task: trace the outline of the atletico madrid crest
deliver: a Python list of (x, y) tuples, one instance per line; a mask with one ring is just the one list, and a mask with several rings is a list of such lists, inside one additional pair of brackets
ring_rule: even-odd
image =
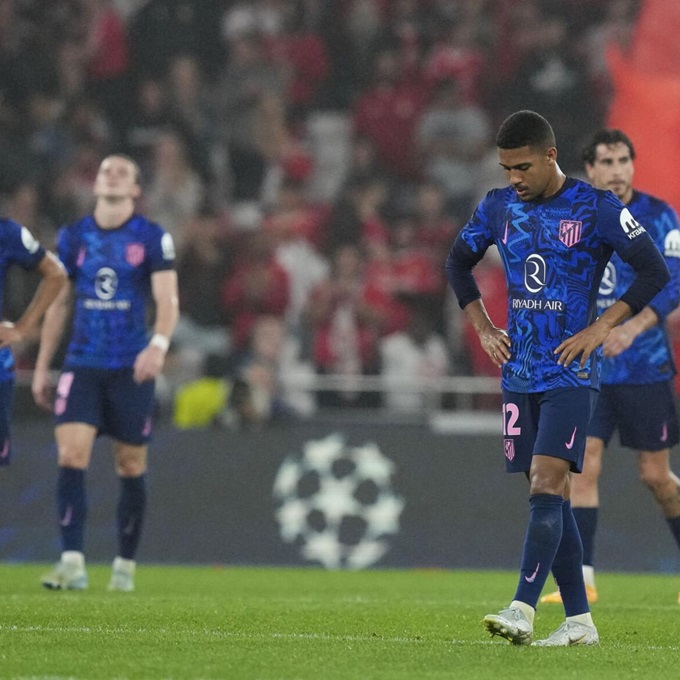
[(559, 234), (559, 238), (568, 248), (574, 245), (581, 239), (582, 233), (582, 221), (566, 220), (560, 221)]
[(131, 243), (126, 245), (125, 258), (128, 264), (134, 267), (139, 266), (143, 262), (145, 254), (145, 248), (143, 244), (137, 243)]

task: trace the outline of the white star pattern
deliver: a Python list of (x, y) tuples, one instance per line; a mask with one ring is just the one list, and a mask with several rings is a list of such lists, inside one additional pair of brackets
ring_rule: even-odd
[[(281, 538), (288, 543), (300, 542), (300, 554), (306, 560), (320, 563), (328, 569), (362, 569), (375, 563), (390, 549), (389, 539), (399, 532), (401, 514), (405, 505), (404, 500), (392, 490), (392, 477), (395, 471), (395, 464), (382, 454), (376, 443), (369, 443), (355, 447), (347, 446), (341, 434), (331, 434), (325, 439), (305, 442), (302, 456), (285, 458), (275, 479), (273, 491), (278, 505), (276, 518), (280, 526)], [(315, 492), (300, 498), (299, 481), (310, 474), (318, 477), (319, 487)], [(377, 498), (368, 499), (356, 492), (364, 482), (371, 482), (377, 490)]]

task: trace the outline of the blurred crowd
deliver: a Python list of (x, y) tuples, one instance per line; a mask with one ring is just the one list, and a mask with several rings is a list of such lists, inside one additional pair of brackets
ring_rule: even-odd
[[(611, 92), (607, 63), (608, 45), (629, 45), (639, 1), (633, 0), (41, 0), (0, 0), (0, 189), (3, 214), (23, 223), (51, 248), (58, 228), (91, 210), (91, 186), (101, 157), (114, 150), (130, 153), (142, 167), (144, 195), (138, 208), (171, 232), (177, 245), (182, 314), (167, 374), (171, 393), (204, 376), (229, 379), (234, 414), (239, 423), (293, 417), (324, 407), (384, 405), (403, 412), (422, 409), (424, 395), (402, 389), (404, 384), (452, 375), (496, 375), (448, 295), (442, 264), (455, 235), (485, 191), (504, 182), (495, 158), (494, 131), (506, 115), (520, 108), (534, 108), (554, 123), (564, 171), (579, 175), (582, 143), (604, 121)], [(492, 316), (502, 325), (505, 313), (504, 280), (500, 267), (487, 257), (476, 273)], [(343, 376), (344, 388), (311, 394), (287, 387), (288, 377)], [(18, 277), (9, 286), (4, 315), (10, 318), (30, 293), (31, 282)], [(395, 387), (383, 395), (350, 388), (359, 375), (382, 376)], [(21, 366), (30, 368), (33, 354), (28, 346), (20, 356)]]

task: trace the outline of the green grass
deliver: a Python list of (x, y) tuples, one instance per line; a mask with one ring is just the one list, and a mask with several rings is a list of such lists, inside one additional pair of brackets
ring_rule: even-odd
[[(680, 678), (680, 607), (677, 602), (680, 579), (669, 576), (598, 574), (600, 601), (592, 610), (602, 639), (600, 647), (547, 649), (511, 646), (498, 638), (491, 640), (481, 627), (482, 616), (506, 605), (514, 590), (516, 574), (505, 572), (418, 571), (329, 572), (315, 569), (164, 567), (140, 566), (134, 594), (107, 593), (108, 567), (90, 566), (90, 589), (84, 593), (42, 591), (37, 582), (46, 565), (0, 565), (0, 678), (117, 678), (208, 678), (282, 680), (370, 679), (401, 680), (512, 678)], [(560, 606), (540, 606), (535, 631), (542, 637), (558, 626), (564, 616)]]

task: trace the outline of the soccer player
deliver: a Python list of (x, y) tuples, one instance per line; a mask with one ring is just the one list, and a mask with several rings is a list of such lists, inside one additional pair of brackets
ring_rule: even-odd
[[(670, 448), (679, 442), (679, 429), (673, 391), (674, 362), (664, 320), (680, 303), (680, 228), (675, 211), (664, 201), (633, 189), (635, 149), (630, 139), (621, 130), (605, 129), (595, 134), (583, 155), (588, 178), (595, 187), (612, 191), (647, 230), (664, 256), (672, 279), (654, 299), (634, 316), (612, 330), (603, 344), (602, 386), (595, 413), (588, 429), (583, 472), (572, 480), (572, 506), (583, 544), (583, 571), (589, 602), (598, 601), (594, 573), (594, 547), (599, 505), (598, 480), (601, 472), (603, 452), (617, 429), (622, 446), (636, 450), (640, 477), (652, 493), (667, 521), (674, 538), (680, 548), (680, 480), (670, 469)], [(633, 281), (634, 271), (615, 253), (606, 268), (598, 294), (598, 311), (603, 314)], [(561, 602), (561, 594), (557, 591), (543, 596), (542, 602)]]
[(7, 270), (12, 265), (18, 265), (27, 270), (37, 270), (41, 277), (40, 283), (31, 300), (19, 319), (14, 323), (7, 321), (0, 322), (0, 468), (10, 465), (12, 454), (10, 423), (12, 398), (15, 379), (14, 375), (15, 364), (11, 346), (26, 339), (35, 330), (46, 311), (66, 282), (66, 272), (57, 258), (43, 248), (26, 227), (3, 217), (0, 221), (0, 310), (1, 312)]
[[(566, 619), (551, 635), (533, 643), (540, 646), (596, 645), (600, 640), (588, 606), (582, 571), (582, 544), (570, 505), (570, 472), (582, 471), (586, 433), (600, 385), (600, 347), (614, 327), (646, 306), (669, 280), (668, 267), (651, 238), (614, 195), (564, 175), (558, 164), (555, 136), (549, 122), (533, 111), (516, 111), (503, 122), (496, 137), (499, 161), (511, 186), (488, 192), (454, 242), (446, 263), (447, 275), (461, 307), (478, 334), (482, 347), (502, 371), (504, 453), (507, 472), (524, 472), (530, 482), (530, 515), (524, 542), (518, 587), (509, 607), (484, 617), (484, 626), (493, 635), (500, 635), (515, 644), (532, 644), (534, 617), (539, 596), (551, 570), (562, 592)], [(471, 270), (494, 243), (500, 252), (508, 283), (508, 330), (496, 327), (486, 311)], [(611, 253), (616, 251), (637, 273), (628, 289), (597, 318), (595, 297)]]
[[(135, 558), (144, 519), (146, 500), (145, 475), (154, 397), (154, 380), (161, 372), (178, 315), (178, 299), (173, 240), (160, 226), (135, 213), (135, 201), (140, 194), (139, 169), (135, 161), (125, 155), (113, 154), (102, 161), (94, 185), (95, 206), (93, 213), (58, 232), (58, 253), (73, 284), (65, 287), (47, 311), (32, 386), (36, 403), (51, 409), (48, 370), (62, 335), (72, 298), (74, 303), (72, 331), (53, 406), (58, 457), (57, 511), (63, 551), (56, 567), (41, 580), (48, 589), (83, 590), (88, 584), (83, 551), (86, 508), (85, 476), (96, 436), (103, 433), (112, 437), (116, 471), (120, 479), (120, 493), (117, 511), (118, 553), (114, 560), (109, 590), (132, 591), (134, 587)], [(149, 340), (146, 326), (147, 302), (152, 295), (155, 306), (155, 325)]]

